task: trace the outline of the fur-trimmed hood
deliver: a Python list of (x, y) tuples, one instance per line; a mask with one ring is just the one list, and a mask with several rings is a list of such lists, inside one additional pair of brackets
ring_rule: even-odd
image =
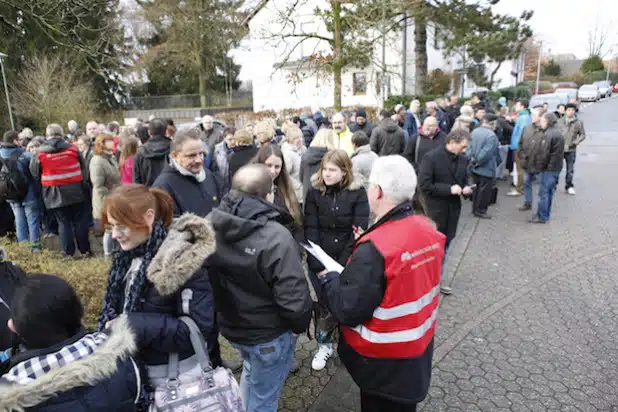
[(190, 213), (186, 213), (173, 221), (168, 230), (167, 236), (147, 269), (147, 277), (154, 285), (158, 293), (163, 296), (172, 294), (179, 290), (201, 267), (206, 258), (214, 252), (216, 247), (215, 236), (211, 223), (206, 219)]
[[(138, 351), (134, 335), (129, 325), (126, 315), (122, 315), (112, 323), (108, 337), (93, 353), (83, 358), (53, 369), (37, 379), (26, 384), (0, 384), (0, 411), (20, 411), (40, 405), (61, 393), (67, 392), (75, 388), (93, 386), (113, 376), (118, 372), (118, 360), (125, 361)], [(134, 362), (135, 372), (139, 377), (139, 372)], [(137, 394), (140, 388), (135, 388)]]
[[(360, 189), (364, 187), (365, 180), (363, 176), (358, 173), (353, 174), (351, 182), (345, 187), (341, 190), (346, 190), (355, 191)], [(314, 189), (321, 191), (325, 191), (326, 187), (318, 182), (318, 173), (314, 173), (311, 177), (311, 184)]]

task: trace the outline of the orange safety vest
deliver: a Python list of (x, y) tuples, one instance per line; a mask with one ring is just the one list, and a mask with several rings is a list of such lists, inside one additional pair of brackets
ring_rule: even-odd
[(385, 223), (361, 237), (355, 247), (364, 242), (371, 241), (384, 258), (386, 283), (386, 290), (382, 301), (370, 320), (353, 328), (343, 325), (339, 326), (347, 343), (360, 355), (377, 358), (410, 358), (422, 355), (434, 336), (439, 304), (441, 270), (444, 254), (445, 236), (438, 232), (427, 218), (415, 215)]
[(43, 187), (51, 187), (81, 182), (83, 179), (77, 147), (73, 145), (68, 148), (60, 152), (48, 153), (50, 152), (39, 152), (38, 154), (41, 166), (41, 183)]

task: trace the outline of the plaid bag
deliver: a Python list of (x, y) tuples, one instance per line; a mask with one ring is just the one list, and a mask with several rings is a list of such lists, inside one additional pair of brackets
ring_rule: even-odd
[(185, 375), (178, 373), (178, 354), (174, 353), (170, 355), (168, 367), (168, 378), (165, 384), (159, 385), (155, 388), (153, 404), (150, 411), (166, 412), (244, 412), (239, 386), (231, 372), (223, 367), (212, 368), (207, 354), (206, 343), (198, 327), (191, 318), (184, 316), (179, 318), (183, 322), (189, 327), (191, 342), (202, 373), (197, 377), (189, 373)]

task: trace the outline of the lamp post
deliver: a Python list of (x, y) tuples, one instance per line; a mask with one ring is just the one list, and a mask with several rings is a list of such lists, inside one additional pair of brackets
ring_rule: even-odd
[(11, 129), (15, 129), (9, 95), (8, 86), (6, 79), (3, 61), (4, 61), (4, 59), (8, 57), (8, 55), (0, 52), (0, 67), (1, 69), (4, 86), (6, 98), (7, 105), (8, 107)]
[(537, 69), (536, 86), (536, 90), (535, 94), (539, 94), (540, 78), (541, 69), (542, 51), (543, 43), (541, 40), (539, 48), (538, 64)]

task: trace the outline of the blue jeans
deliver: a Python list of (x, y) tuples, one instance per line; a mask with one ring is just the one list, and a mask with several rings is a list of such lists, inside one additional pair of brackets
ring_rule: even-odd
[(565, 152), (564, 157), (566, 164), (566, 173), (565, 182), (567, 191), (570, 187), (574, 187), (573, 182), (574, 169), (574, 165), (576, 160), (576, 152), (575, 151), (571, 152)]
[(244, 403), (246, 412), (277, 412), (279, 396), (290, 370), (294, 354), (296, 338), (290, 330), (272, 341), (252, 346), (231, 343), (241, 354), (244, 362), (240, 385), (241, 393)]
[(539, 174), (540, 173), (533, 172), (535, 173), (530, 173), (526, 172), (525, 176), (524, 185), (524, 192), (525, 204), (532, 205), (533, 201), (533, 197), (532, 186), (533, 183), (536, 179)]
[(38, 200), (34, 201), (25, 202), (9, 201), (9, 202), (15, 218), (16, 233), (18, 242), (23, 242), (30, 241), (34, 248), (40, 248), (41, 228), (41, 211)]
[(560, 172), (542, 172), (540, 175), (539, 200), (537, 215), (542, 222), (546, 222), (549, 220), (550, 216), (553, 198), (559, 178)]

